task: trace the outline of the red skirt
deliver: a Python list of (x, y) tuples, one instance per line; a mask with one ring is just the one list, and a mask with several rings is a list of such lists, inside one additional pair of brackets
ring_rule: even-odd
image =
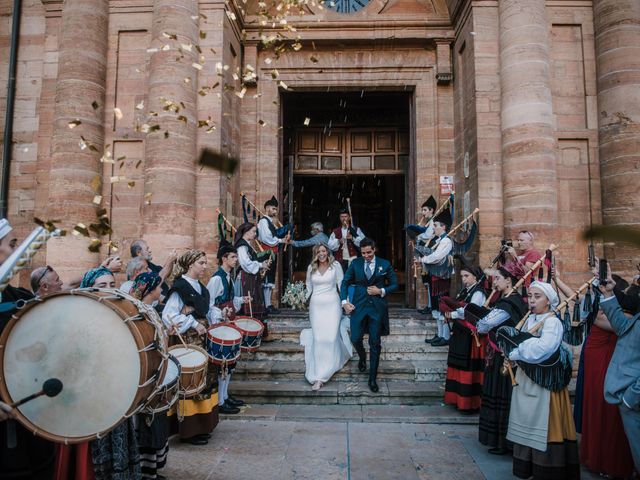
[(618, 406), (609, 404), (603, 399), (604, 383), (607, 370), (616, 345), (617, 337), (614, 333), (606, 331), (594, 325), (589, 335), (583, 352), (584, 358), (584, 383), (582, 425), (582, 433), (580, 447), (580, 461), (591, 471), (617, 477), (627, 478), (632, 474), (634, 466), (629, 444), (623, 428)]
[(453, 333), (451, 337), (447, 362), (448, 366), (445, 387), (444, 403), (455, 406), (460, 410), (475, 410), (480, 408), (484, 377), (485, 355), (484, 339), (479, 348), (469, 329), (453, 321)]
[(59, 444), (56, 447), (56, 459), (54, 480), (94, 480), (94, 469), (90, 442), (84, 442), (82, 443), (69, 445)]

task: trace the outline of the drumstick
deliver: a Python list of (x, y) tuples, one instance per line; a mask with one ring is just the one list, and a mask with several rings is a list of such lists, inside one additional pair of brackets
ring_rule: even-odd
[(182, 336), (181, 335), (178, 330), (176, 330), (176, 334), (185, 348), (188, 350), (191, 350), (184, 340)]
[(475, 340), (476, 345), (479, 349), (481, 346), (480, 340), (478, 336), (477, 331), (473, 331), (472, 334)]

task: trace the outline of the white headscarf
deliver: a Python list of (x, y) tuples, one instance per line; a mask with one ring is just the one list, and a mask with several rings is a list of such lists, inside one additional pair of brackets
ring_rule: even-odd
[(12, 228), (8, 221), (4, 218), (0, 218), (0, 240), (7, 236), (12, 230)]
[(555, 309), (560, 303), (559, 297), (557, 293), (551, 284), (544, 282), (539, 281), (535, 281), (530, 284), (529, 289), (533, 288), (537, 288), (542, 291), (549, 301), (550, 303), (551, 309)]

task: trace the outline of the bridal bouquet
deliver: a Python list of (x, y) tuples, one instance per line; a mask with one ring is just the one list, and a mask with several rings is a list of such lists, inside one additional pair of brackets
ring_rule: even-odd
[(286, 286), (284, 294), (281, 300), (282, 302), (291, 306), (295, 310), (306, 310), (306, 287), (305, 282), (299, 281), (294, 283), (290, 282)]

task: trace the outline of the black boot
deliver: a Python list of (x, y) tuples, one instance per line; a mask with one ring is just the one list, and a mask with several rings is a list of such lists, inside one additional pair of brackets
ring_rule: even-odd
[(418, 309), (417, 312), (421, 314), (430, 314), (432, 310), (432, 309), (427, 306), (426, 306), (422, 309)]

